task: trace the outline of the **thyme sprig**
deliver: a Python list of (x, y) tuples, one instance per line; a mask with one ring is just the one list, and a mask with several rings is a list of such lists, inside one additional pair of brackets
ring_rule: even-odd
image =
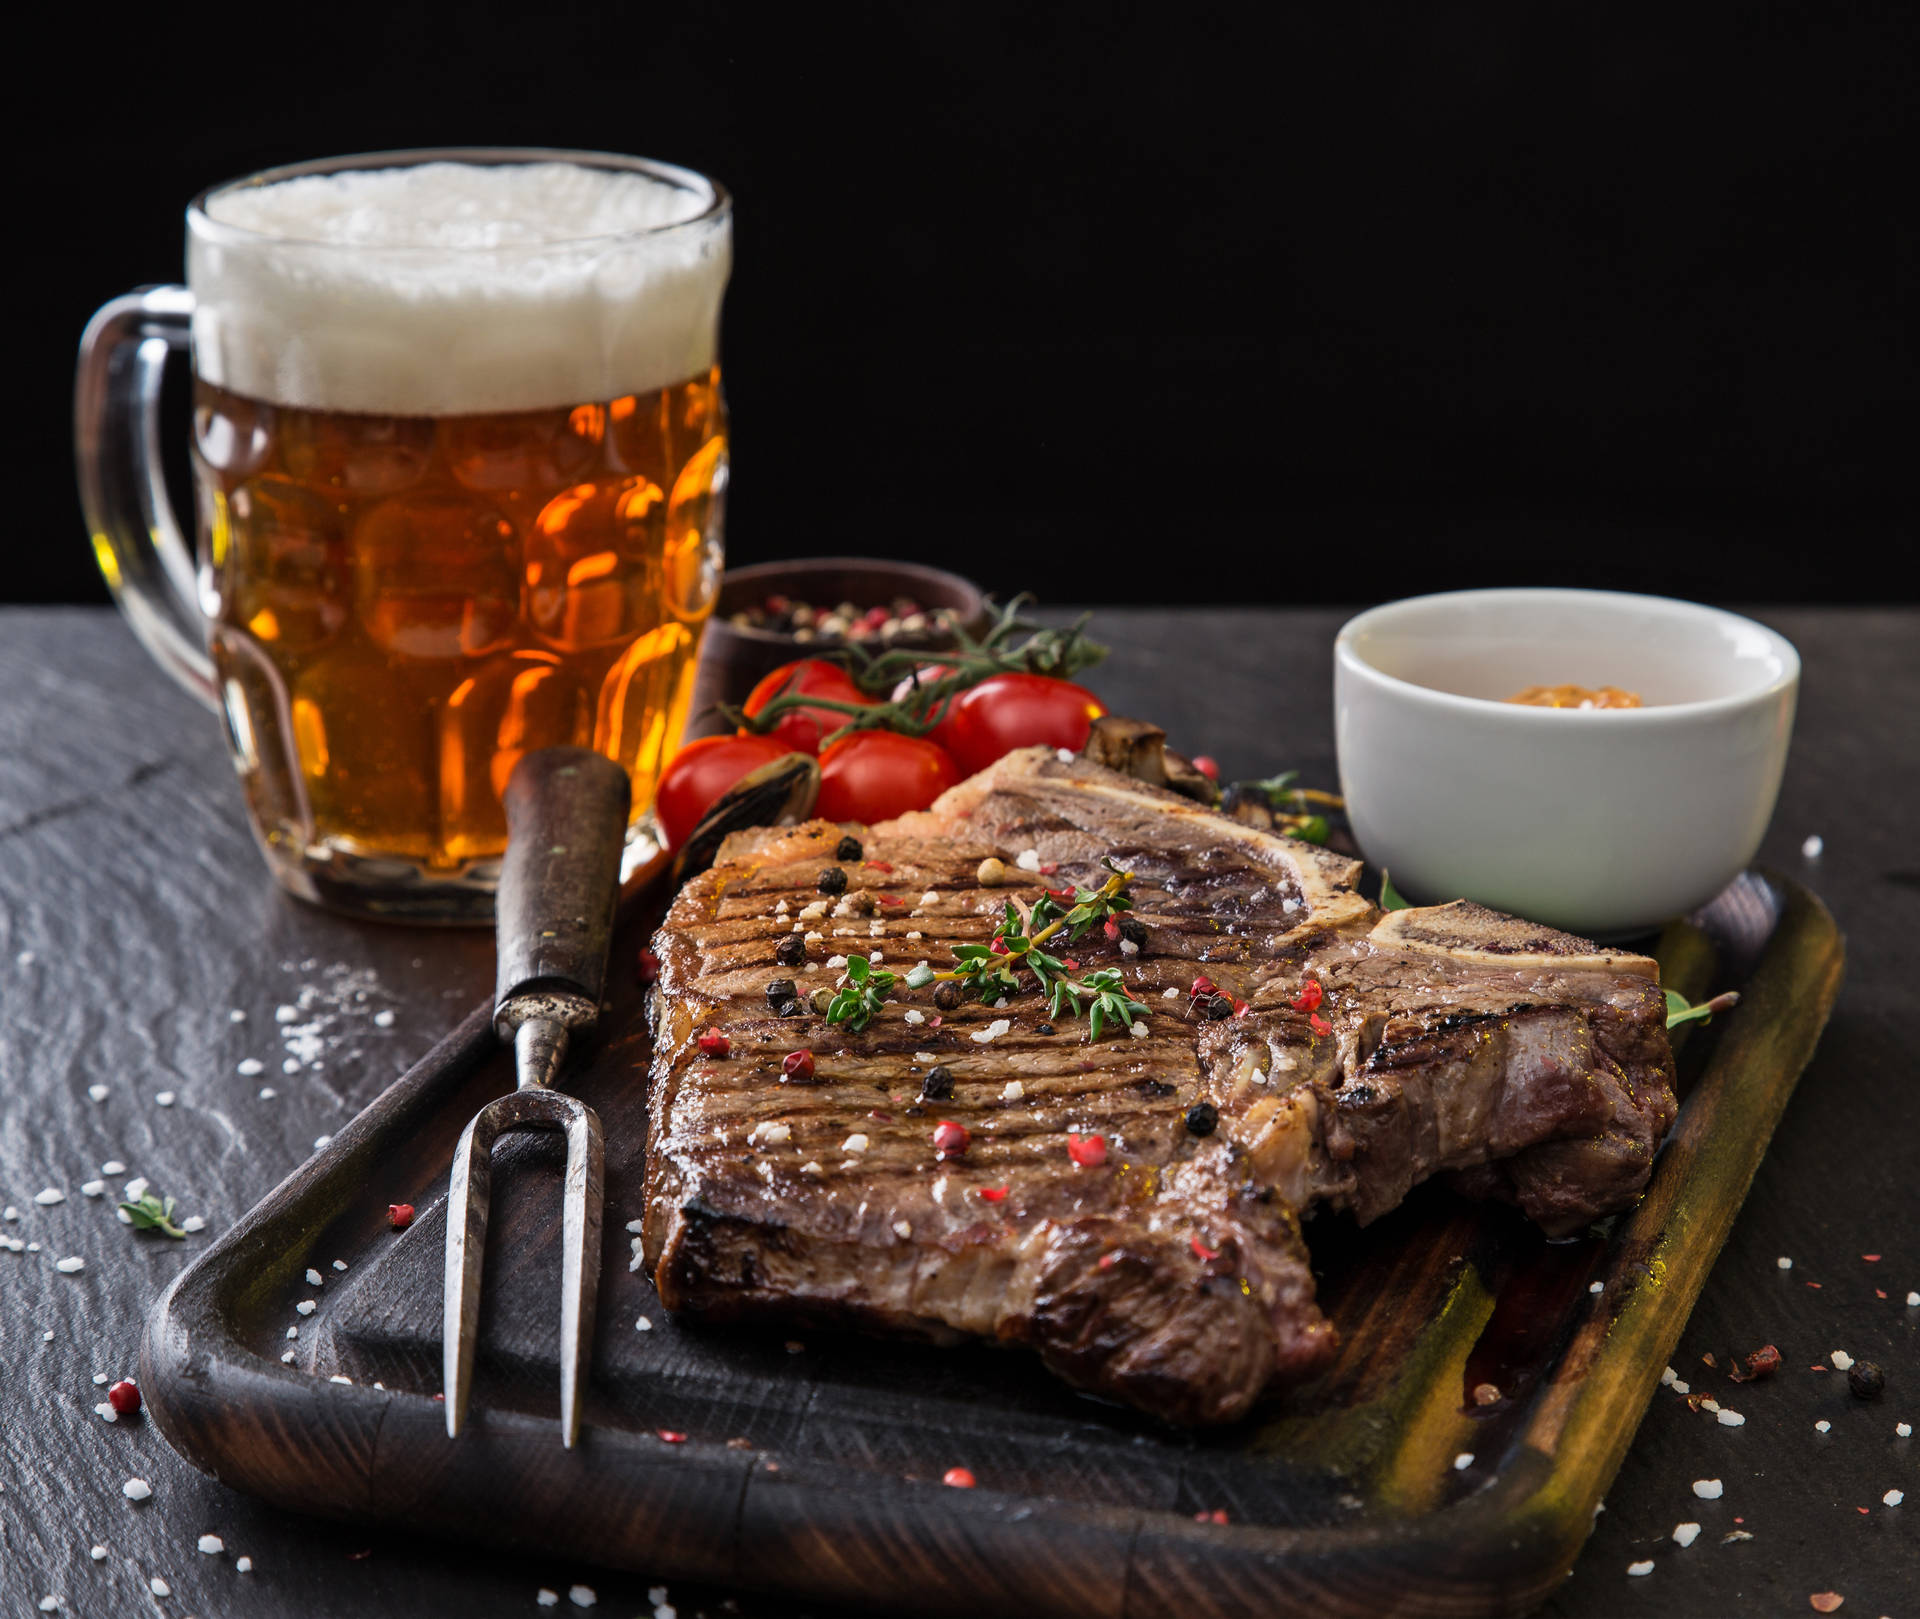
[(1667, 1013), (1666, 1027), (1670, 1030), (1680, 1024), (1690, 1021), (1708, 1022), (1715, 1013), (1732, 1009), (1741, 999), (1738, 991), (1726, 991), (1703, 1003), (1693, 1004), (1677, 991), (1669, 988), (1664, 991)]
[(173, 1222), (172, 1217), (177, 1201), (171, 1196), (163, 1198), (147, 1191), (137, 1200), (121, 1202), (118, 1206), (128, 1217), (129, 1222), (136, 1230), (157, 1229), (170, 1238), (184, 1239), (187, 1234), (183, 1228)]
[[(855, 730), (885, 729), (918, 736), (940, 723), (955, 696), (997, 673), (1024, 672), (1064, 678), (1103, 660), (1108, 649), (1085, 636), (1086, 614), (1064, 629), (1045, 626), (1020, 615), (1034, 600), (1024, 593), (995, 611), (993, 625), (977, 639), (957, 629), (957, 647), (950, 652), (895, 648), (874, 652), (856, 642), (818, 653), (819, 658), (841, 664), (862, 690), (884, 700), (863, 705), (789, 691), (775, 697), (755, 716), (724, 704), (718, 710), (735, 727), (758, 733), (768, 732), (786, 713), (801, 707), (847, 715), (848, 724), (822, 737), (822, 747)], [(908, 687), (897, 701), (890, 696), (904, 681)], [(1014, 644), (1023, 631), (1027, 639)]]
[(846, 978), (830, 1003), (826, 1015), (829, 1023), (843, 1023), (852, 1032), (862, 1031), (878, 1013), (898, 980), (893, 972), (873, 966), (865, 957), (855, 954), (847, 959)]
[(1381, 909), (1391, 911), (1412, 908), (1409, 903), (1392, 885), (1390, 875), (1383, 867), (1379, 901)]
[(1049, 1017), (1081, 1016), (1085, 1002), (1090, 1041), (1098, 1041), (1109, 1022), (1126, 1026), (1149, 1013), (1149, 1008), (1131, 998), (1118, 969), (1100, 969), (1078, 980), (1066, 961), (1043, 947), (1060, 935), (1073, 944), (1094, 926), (1132, 907), (1126, 888), (1133, 875), (1103, 859), (1111, 875), (1099, 889), (1075, 888), (1064, 898), (1049, 890), (1029, 906), (1010, 898), (991, 944), (957, 946), (955, 969), (938, 971), (924, 965), (907, 974), (907, 986), (917, 988), (940, 980), (954, 981), (984, 1005), (1021, 992), (1020, 972), (1030, 974), (1038, 991), (1049, 998)]

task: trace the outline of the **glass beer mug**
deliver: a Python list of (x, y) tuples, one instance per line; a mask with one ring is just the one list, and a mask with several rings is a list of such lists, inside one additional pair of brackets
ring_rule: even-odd
[[(628, 157), (567, 152), (462, 149), (365, 155), (275, 169), (205, 192), (187, 211), (187, 285), (148, 288), (106, 304), (86, 328), (75, 389), (81, 498), (97, 563), (133, 629), (164, 669), (221, 716), (258, 838), (276, 878), (295, 895), (339, 909), (409, 920), (488, 922), (505, 829), (499, 794), (523, 751), (560, 742), (592, 746), (629, 770), (638, 822), (686, 721), (699, 643), (719, 582), (729, 452), (718, 362), (718, 321), (730, 264), (732, 203), (722, 187), (689, 171)], [(171, 514), (158, 458), (156, 411), (168, 352), (192, 347), (198, 565)]]

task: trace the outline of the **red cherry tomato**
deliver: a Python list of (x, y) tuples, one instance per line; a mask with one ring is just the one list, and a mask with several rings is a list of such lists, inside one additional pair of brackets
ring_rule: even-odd
[(1022, 672), (1008, 672), (993, 676), (957, 696), (929, 735), (949, 752), (964, 776), (983, 770), (1014, 749), (1039, 744), (1078, 751), (1085, 746), (1092, 721), (1106, 714), (1106, 708), (1095, 696), (1073, 682)]
[(929, 806), (940, 794), (960, 780), (960, 773), (947, 753), (932, 741), (885, 731), (858, 731), (830, 745), (821, 756), (821, 784), (815, 814), (825, 820), (873, 823)]
[[(783, 665), (759, 681), (743, 706), (747, 716), (756, 716), (778, 695), (804, 695), (869, 706), (873, 700), (856, 685), (843, 667), (825, 660), (807, 659)], [(799, 707), (784, 713), (766, 734), (782, 742), (782, 751), (818, 752), (822, 737), (845, 725), (851, 716), (827, 708)]]
[(672, 758), (662, 775), (655, 795), (655, 812), (670, 847), (680, 846), (714, 802), (750, 771), (796, 750), (770, 736), (741, 735), (702, 738), (686, 746)]

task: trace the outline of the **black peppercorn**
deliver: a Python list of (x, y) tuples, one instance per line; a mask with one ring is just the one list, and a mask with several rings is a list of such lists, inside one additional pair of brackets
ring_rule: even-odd
[(1885, 1378), (1883, 1370), (1875, 1363), (1868, 1361), (1855, 1361), (1848, 1371), (1848, 1386), (1854, 1396), (1863, 1400), (1877, 1399), (1884, 1390)]
[(1056, 1031), (1054, 1026), (1050, 1023), (1046, 1022), (1042, 1022), (1036, 1026), (1035, 1033), (1041, 1035), (1053, 1035)]
[(945, 1065), (937, 1065), (928, 1071), (923, 1080), (921, 1101), (942, 1101), (951, 1099), (953, 1092), (953, 1079), (950, 1071)]
[(776, 1004), (775, 1011), (778, 1016), (784, 1018), (796, 1017), (803, 1014), (804, 1008), (800, 1000), (790, 997)]
[(862, 843), (850, 836), (844, 836), (835, 849), (835, 858), (840, 861), (861, 861), (864, 853)]
[(953, 980), (943, 980), (937, 986), (934, 992), (933, 999), (935, 1006), (943, 1012), (956, 1010), (962, 1003), (962, 992), (958, 983)]
[(790, 933), (782, 937), (776, 948), (775, 957), (778, 964), (791, 967), (800, 965), (806, 958), (806, 945), (803, 936), (797, 933)]
[(765, 991), (767, 1001), (776, 1006), (783, 1002), (794, 998), (797, 992), (795, 981), (789, 978), (780, 978), (768, 982)]
[(848, 885), (845, 872), (837, 867), (829, 867), (819, 873), (816, 884), (819, 893), (830, 896), (837, 896), (845, 893)]
[(1188, 1133), (1202, 1138), (1213, 1133), (1218, 1123), (1218, 1111), (1212, 1104), (1203, 1101), (1196, 1103), (1186, 1111), (1184, 1123)]
[(1225, 1019), (1233, 1014), (1233, 998), (1223, 993), (1211, 996), (1206, 1004), (1206, 1014), (1209, 1019), (1217, 1021)]
[(1118, 927), (1121, 938), (1137, 946), (1144, 946), (1148, 936), (1145, 924), (1135, 917), (1122, 915), (1118, 920)]

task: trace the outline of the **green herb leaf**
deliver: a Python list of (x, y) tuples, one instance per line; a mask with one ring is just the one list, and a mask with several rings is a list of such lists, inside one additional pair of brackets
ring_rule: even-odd
[(130, 1224), (137, 1230), (155, 1229), (172, 1238), (183, 1239), (188, 1234), (171, 1220), (176, 1202), (172, 1197), (161, 1198), (149, 1191), (136, 1201), (122, 1201), (118, 1207), (127, 1214)]
[(1389, 873), (1383, 868), (1379, 902), (1383, 910), (1391, 911), (1412, 908), (1409, 903), (1392, 885)]
[(1328, 839), (1330, 828), (1326, 816), (1315, 814), (1304, 818), (1297, 823), (1284, 829), (1286, 837), (1323, 846)]
[(1740, 999), (1738, 992), (1728, 991), (1696, 1005), (1688, 1002), (1682, 994), (1669, 988), (1664, 990), (1667, 1015), (1666, 1025), (1669, 1029), (1688, 1021), (1708, 1022), (1716, 1012), (1730, 1010)]
[(930, 965), (922, 963), (911, 970), (905, 977), (905, 982), (909, 988), (920, 989), (935, 980), (935, 971)]
[(887, 970), (874, 968), (865, 957), (855, 954), (847, 959), (847, 982), (840, 987), (829, 1004), (826, 1015), (828, 1022), (843, 1024), (852, 1032), (862, 1031), (879, 1012), (898, 981), (897, 975)]

